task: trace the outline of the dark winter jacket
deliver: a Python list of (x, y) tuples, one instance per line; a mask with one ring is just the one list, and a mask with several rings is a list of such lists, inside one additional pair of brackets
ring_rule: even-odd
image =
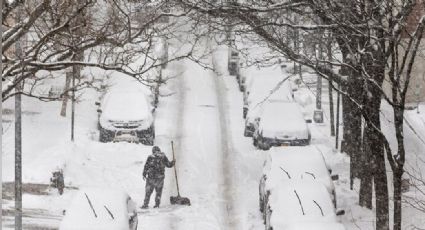
[(155, 153), (157, 154), (153, 154), (148, 157), (144, 167), (143, 176), (143, 177), (147, 177), (152, 179), (163, 178), (164, 178), (165, 167), (166, 167), (170, 168), (174, 166), (174, 162), (168, 160), (164, 153), (158, 153), (160, 154)]

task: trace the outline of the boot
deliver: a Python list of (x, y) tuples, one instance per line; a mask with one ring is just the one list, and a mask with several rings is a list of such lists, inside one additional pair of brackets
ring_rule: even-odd
[(140, 208), (144, 209), (148, 209), (148, 205), (146, 204), (145, 204)]
[(159, 203), (156, 203), (154, 207), (155, 208), (159, 208)]

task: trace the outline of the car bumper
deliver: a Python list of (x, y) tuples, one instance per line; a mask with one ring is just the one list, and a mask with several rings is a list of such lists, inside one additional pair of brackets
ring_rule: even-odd
[(310, 143), (310, 139), (293, 139), (289, 140), (285, 139), (280, 139), (274, 138), (276, 139), (269, 138), (265, 138), (263, 137), (264, 142), (268, 144), (270, 147), (275, 146), (302, 146), (309, 145)]
[(245, 127), (244, 135), (248, 137), (252, 137), (255, 131), (255, 128), (253, 124), (246, 124)]

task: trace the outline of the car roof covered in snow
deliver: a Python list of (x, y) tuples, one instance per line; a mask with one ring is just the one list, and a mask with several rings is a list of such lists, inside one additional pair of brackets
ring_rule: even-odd
[(270, 219), (272, 226), (276, 229), (280, 229), (291, 223), (306, 222), (337, 222), (335, 210), (329, 194), (323, 184), (312, 181), (289, 181), (276, 187), (271, 191), (268, 203), (272, 212)]
[(77, 192), (74, 197), (69, 208), (66, 211), (64, 218), (61, 223), (59, 230), (104, 230), (129, 230), (129, 224), (127, 204), (130, 198), (124, 191), (107, 188), (86, 188)]
[(265, 101), (256, 105), (253, 105), (252, 108), (249, 109), (246, 119), (247, 121), (252, 122), (256, 119), (255, 118), (261, 117), (265, 107), (275, 106), (279, 106), (279, 103), (286, 103), (289, 101), (277, 100), (268, 100), (266, 101)]
[(261, 116), (260, 129), (263, 131), (282, 131), (282, 130), (295, 132), (298, 131), (303, 131), (307, 130), (307, 125), (300, 107), (297, 103), (293, 102), (288, 102), (286, 103), (272, 104), (276, 106), (267, 106), (265, 107)]
[(289, 84), (289, 81), (282, 82), (284, 78), (282, 77), (277, 78), (275, 77), (259, 77), (254, 79), (249, 93), (248, 99), (249, 105), (253, 106), (266, 100), (274, 100), (293, 101), (292, 91)]
[(269, 150), (264, 167), (263, 172), (267, 179), (266, 189), (270, 189), (288, 180), (312, 180), (319, 181), (325, 185), (329, 189), (334, 186), (330, 179), (329, 168), (326, 163), (322, 154), (316, 146), (312, 145), (310, 146), (302, 146), (274, 147)]
[(121, 90), (116, 90), (109, 92), (105, 95), (105, 99), (102, 104), (102, 112), (101, 116), (103, 119), (119, 121), (123, 120), (126, 121), (131, 121), (142, 120), (150, 118), (151, 114), (151, 106), (148, 102), (145, 93), (140, 90), (123, 91)]
[(318, 222), (309, 222), (305, 223), (298, 223), (292, 224), (286, 227), (285, 230), (313, 230), (311, 229), (318, 230), (346, 230), (346, 229), (342, 224), (338, 223), (334, 223)]

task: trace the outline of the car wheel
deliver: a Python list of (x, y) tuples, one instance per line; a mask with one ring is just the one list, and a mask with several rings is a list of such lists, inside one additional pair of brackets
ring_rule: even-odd
[(146, 144), (147, 145), (152, 146), (154, 145), (155, 135), (155, 129), (153, 125), (151, 126), (150, 127), (147, 132), (143, 134), (140, 138), (142, 143)]
[(244, 132), (244, 136), (247, 137), (252, 137), (252, 136), (248, 130), (246, 126), (245, 127)]
[(111, 132), (101, 127), (100, 126), (99, 135), (99, 141), (104, 143), (112, 141), (112, 137)]
[(271, 230), (273, 229), (271, 225), (270, 227), (270, 216), (271, 214), (270, 209), (271, 208), (267, 207), (265, 209), (265, 219), (264, 217), (265, 225), (265, 229), (267, 230)]
[(253, 138), (253, 145), (258, 148), (258, 140), (255, 138)]
[(270, 148), (270, 146), (260, 137), (257, 144), (258, 148), (262, 150), (269, 150)]
[(261, 196), (260, 194), (259, 203), (259, 209), (261, 213), (264, 213), (264, 206), (263, 208), (264, 204), (263, 199), (262, 200)]

